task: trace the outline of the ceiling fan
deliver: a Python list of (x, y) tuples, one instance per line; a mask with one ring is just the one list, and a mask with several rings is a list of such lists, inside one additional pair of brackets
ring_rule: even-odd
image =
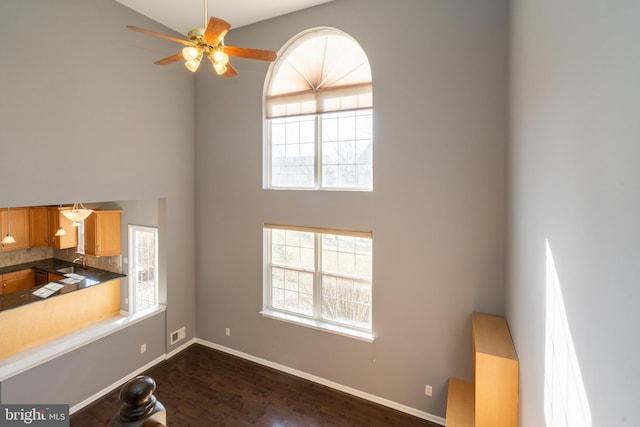
[(181, 52), (154, 62), (158, 65), (167, 65), (183, 59), (185, 60), (185, 66), (189, 71), (196, 72), (204, 56), (210, 60), (216, 73), (228, 77), (236, 76), (238, 72), (229, 62), (229, 56), (268, 61), (274, 61), (277, 54), (273, 51), (231, 46), (224, 45), (224, 37), (231, 27), (229, 23), (220, 18), (212, 17), (207, 21), (208, 12), (207, 7), (207, 0), (204, 0), (204, 6), (205, 28), (195, 28), (188, 32), (188, 41), (134, 26), (127, 26), (128, 29), (173, 41), (185, 45)]

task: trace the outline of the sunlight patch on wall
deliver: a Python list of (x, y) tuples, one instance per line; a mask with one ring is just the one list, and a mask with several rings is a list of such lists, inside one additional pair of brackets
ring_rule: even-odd
[(545, 400), (544, 413), (547, 427), (592, 427), (591, 411), (570, 330), (558, 276), (548, 239), (546, 245), (546, 320), (545, 343), (545, 382), (544, 386)]

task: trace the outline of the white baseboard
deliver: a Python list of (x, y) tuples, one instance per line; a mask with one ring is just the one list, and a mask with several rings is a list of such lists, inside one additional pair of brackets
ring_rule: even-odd
[(180, 346), (170, 352), (166, 355), (166, 359), (169, 359), (184, 350), (191, 345), (197, 342), (196, 338), (192, 338), (192, 339), (186, 342)]
[(75, 405), (70, 408), (70, 414), (72, 414), (87, 406), (105, 395), (114, 389), (121, 386), (125, 383), (130, 379), (151, 368), (166, 359), (164, 354), (132, 372), (123, 378), (117, 381), (79, 403)]
[(445, 425), (445, 419), (423, 411), (362, 391), (301, 371), (260, 358), (204, 340), (197, 338), (194, 341), (202, 345), (266, 366), (331, 388), (382, 405), (443, 426)]

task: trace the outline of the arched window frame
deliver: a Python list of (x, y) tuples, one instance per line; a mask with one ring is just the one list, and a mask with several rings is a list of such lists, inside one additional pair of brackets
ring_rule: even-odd
[[(269, 189), (373, 191), (373, 103), (371, 70), (367, 55), (355, 39), (343, 31), (329, 27), (316, 27), (300, 33), (289, 40), (278, 53), (278, 58), (270, 67), (265, 80), (263, 95), (264, 105), (263, 187)], [(306, 79), (310, 86), (305, 89), (273, 94), (272, 87), (281, 73), (282, 61), (286, 61), (309, 40), (319, 41), (324, 36), (343, 38), (355, 55), (327, 60), (328, 55), (337, 56), (326, 47), (324, 57), (312, 58), (322, 62), (322, 73), (318, 73), (318, 84)], [(346, 77), (340, 75), (340, 67), (325, 67), (326, 62), (344, 60), (337, 64), (348, 63), (351, 58), (359, 68)], [(286, 172), (278, 174), (278, 170), (302, 171), (303, 182), (290, 182)], [(290, 139), (289, 133), (282, 137), (281, 129), (292, 129), (299, 134), (292, 144), (282, 143), (282, 139)], [(299, 153), (281, 155), (283, 149)], [(366, 75), (366, 81), (358, 81), (356, 76)], [(294, 165), (282, 165), (293, 158)], [(320, 76), (327, 69), (336, 71)], [(279, 138), (281, 142), (273, 142)]]

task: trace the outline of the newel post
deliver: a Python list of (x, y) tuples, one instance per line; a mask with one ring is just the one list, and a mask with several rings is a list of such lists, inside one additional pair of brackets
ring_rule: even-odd
[(145, 376), (137, 376), (124, 384), (120, 391), (119, 398), (122, 404), (118, 413), (110, 420), (109, 427), (160, 427), (166, 425), (166, 411), (164, 407), (156, 398), (154, 394), (156, 387), (156, 383), (151, 377)]

